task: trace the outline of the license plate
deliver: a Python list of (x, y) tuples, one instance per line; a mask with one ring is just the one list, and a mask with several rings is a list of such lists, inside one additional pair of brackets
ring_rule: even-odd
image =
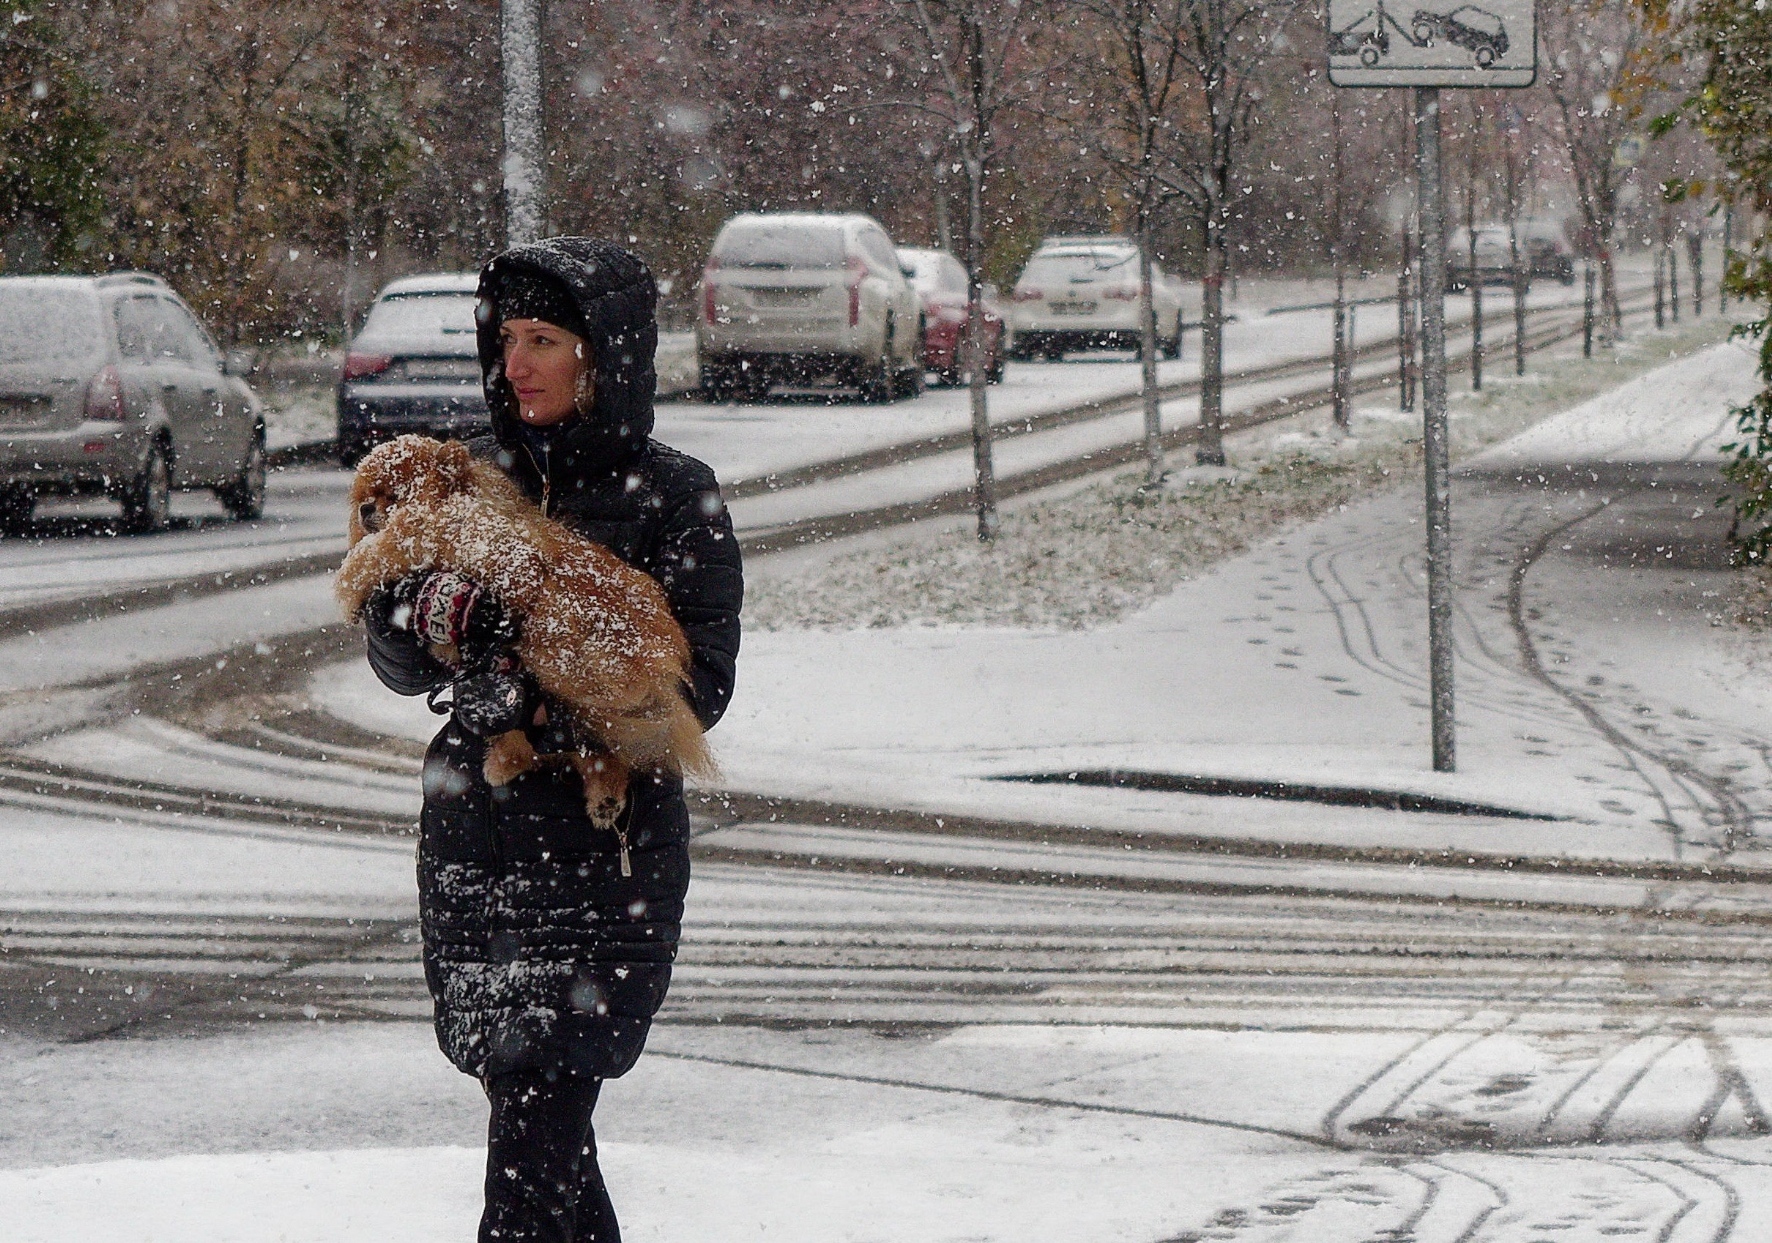
[(758, 307), (779, 308), (789, 308), (805, 306), (813, 302), (821, 291), (817, 289), (799, 288), (755, 288), (750, 291), (754, 302)]
[(1055, 302), (1050, 304), (1050, 310), (1057, 315), (1070, 315), (1077, 316), (1093, 314), (1097, 308), (1097, 303), (1093, 301), (1071, 301), (1069, 302)]
[(44, 421), (50, 412), (50, 400), (43, 395), (2, 395), (0, 399), (0, 424), (12, 426), (32, 425)]
[(459, 359), (409, 359), (404, 366), (405, 379), (414, 382), (439, 382), (462, 383), (480, 380), (481, 368), (477, 359), (463, 358)]

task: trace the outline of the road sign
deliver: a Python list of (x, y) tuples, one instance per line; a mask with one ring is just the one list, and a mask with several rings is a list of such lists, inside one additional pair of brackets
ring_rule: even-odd
[(1634, 167), (1641, 159), (1647, 148), (1647, 139), (1641, 134), (1628, 134), (1620, 138), (1615, 148), (1612, 164), (1615, 168), (1628, 170)]
[(1530, 86), (1535, 79), (1537, 50), (1534, 0), (1483, 0), (1482, 5), (1445, 0), (1329, 0), (1329, 77), (1332, 84), (1343, 87), (1437, 86), (1459, 88), (1513, 88)]

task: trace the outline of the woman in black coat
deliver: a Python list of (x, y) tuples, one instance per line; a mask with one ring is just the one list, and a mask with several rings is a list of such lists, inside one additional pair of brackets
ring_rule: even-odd
[[(596, 1161), (591, 1115), (601, 1083), (634, 1065), (668, 986), (689, 875), (687, 808), (679, 780), (636, 772), (615, 831), (593, 828), (572, 770), (546, 767), (495, 790), (481, 776), (487, 720), (503, 712), (495, 677), (454, 683), (454, 713), (427, 750), (418, 862), (424, 961), (441, 1049), (459, 1069), (480, 1079), (491, 1101), (486, 1206), (479, 1239), (612, 1243), (620, 1237)], [(742, 594), (740, 555), (714, 475), (704, 464), (652, 440), (656, 289), (645, 263), (619, 246), (589, 238), (556, 238), (504, 252), (481, 274), (478, 343), (493, 431), (468, 447), (509, 474), (546, 512), (659, 580), (692, 650), (691, 705), (706, 729), (718, 721), (732, 692)], [(410, 578), (372, 599), (367, 614), (370, 665), (399, 694), (430, 693), (452, 684), (457, 672), (430, 657), (423, 644), (495, 638), (521, 626), (476, 584), (439, 572)], [(571, 745), (531, 684), (520, 711), (544, 753)]]

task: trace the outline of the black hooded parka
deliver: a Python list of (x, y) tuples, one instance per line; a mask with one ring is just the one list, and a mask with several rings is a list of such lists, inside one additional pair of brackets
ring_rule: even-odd
[[(621, 876), (616, 833), (591, 826), (576, 775), (566, 768), (543, 768), (495, 790), (482, 778), (483, 741), (450, 719), (427, 751), (418, 861), (424, 958), (440, 1047), (459, 1070), (480, 1077), (533, 1068), (559, 1068), (599, 1078), (618, 1077), (634, 1065), (668, 986), (689, 875), (687, 808), (679, 780), (635, 772), (623, 824), (631, 851), (632, 876)], [(499, 254), (482, 270), (478, 343), (493, 431), (468, 445), (476, 456), (497, 464), (552, 516), (659, 580), (691, 647), (693, 664), (687, 695), (705, 729), (720, 719), (733, 688), (742, 588), (740, 555), (715, 477), (707, 466), (649, 438), (653, 423), (656, 290), (646, 264), (619, 246), (589, 238), (554, 238)], [(579, 314), (592, 356), (595, 387), (592, 408), (564, 424), (538, 454), (520, 433), (502, 363), (497, 305), (503, 282), (539, 276), (564, 284)], [(369, 661), (382, 682), (402, 694), (423, 694), (447, 683), (452, 672), (370, 610)]]

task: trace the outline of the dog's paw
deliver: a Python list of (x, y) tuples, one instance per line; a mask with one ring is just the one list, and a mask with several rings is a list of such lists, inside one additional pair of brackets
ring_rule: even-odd
[(609, 830), (614, 828), (625, 805), (625, 797), (619, 797), (612, 794), (604, 794), (599, 797), (593, 796), (587, 799), (587, 813), (594, 827), (600, 830)]
[(536, 767), (537, 755), (522, 730), (513, 730), (494, 739), (489, 743), (483, 766), (483, 772), (488, 783), (495, 787), (503, 786)]

